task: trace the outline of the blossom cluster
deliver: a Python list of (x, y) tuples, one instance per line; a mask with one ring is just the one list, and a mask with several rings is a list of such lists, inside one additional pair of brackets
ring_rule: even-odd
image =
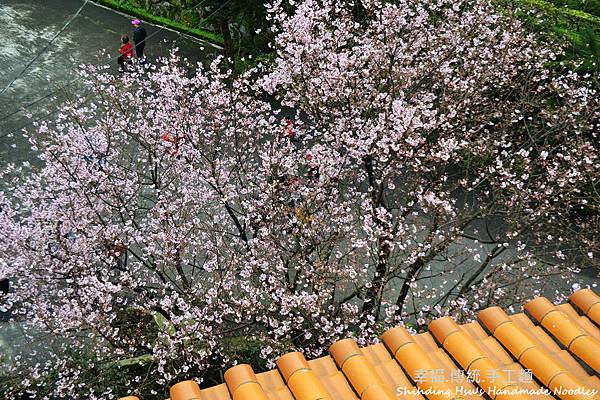
[[(186, 65), (174, 54), (153, 69), (114, 78), (104, 67), (86, 66), (80, 71), (93, 98), (77, 97), (63, 107), (55, 120), (39, 123), (31, 141), (43, 167), (13, 166), (2, 172), (7, 189), (0, 197), (0, 278), (10, 278), (13, 290), (0, 301), (36, 335), (55, 338), (41, 364), (32, 353), (11, 360), (9, 370), (28, 379), (13, 390), (35, 392), (39, 381), (52, 377), (48, 398), (65, 398), (84, 391), (89, 398), (115, 398), (111, 388), (97, 390), (80, 379), (87, 369), (148, 355), (150, 374), (161, 384), (199, 375), (210, 367), (229, 366), (238, 361), (232, 344), (237, 337), (261, 342), (261, 357), (270, 362), (289, 349), (317, 357), (333, 341), (351, 334), (363, 343), (374, 339), (383, 327), (410, 322), (419, 328), (429, 317), (447, 314), (465, 320), (492, 303), (511, 307), (534, 295), (570, 286), (583, 261), (569, 256), (596, 252), (594, 235), (577, 236), (577, 241), (565, 240), (587, 199), (584, 187), (598, 178), (598, 92), (574, 73), (559, 73), (547, 66), (556, 56), (511, 16), (497, 12), (487, 0), (362, 1), (359, 19), (355, 8), (336, 0), (275, 1), (269, 5), (277, 56), (274, 66), (260, 66), (238, 77), (222, 70), (219, 58), (208, 67)], [(143, 374), (126, 382), (130, 391), (145, 394)], [(92, 353), (94, 361), (84, 365), (72, 361), (75, 353)], [(587, 217), (579, 220), (580, 226), (595, 226)]]

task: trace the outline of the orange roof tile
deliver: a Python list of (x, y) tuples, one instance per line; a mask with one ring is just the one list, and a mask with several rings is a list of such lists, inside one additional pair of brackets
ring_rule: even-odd
[(600, 297), (590, 289), (584, 289), (574, 293), (570, 297), (570, 301), (576, 305), (579, 309), (593, 321), (594, 321), (596, 325), (600, 325)]
[(324, 399), (330, 400), (331, 398), (324, 387), (310, 367), (302, 353), (296, 352), (285, 354), (277, 360), (277, 365), (283, 377), (293, 396), (289, 397), (301, 400)]
[(543, 297), (540, 297), (529, 302), (525, 306), (525, 310), (546, 330), (571, 353), (579, 358), (595, 371), (596, 373), (600, 373), (600, 340), (590, 335), (584, 330), (576, 319), (571, 319), (560, 309), (552, 304), (549, 300)]
[[(557, 399), (562, 400), (600, 400), (600, 296), (587, 288), (570, 295), (570, 303), (556, 306), (542, 296), (525, 304), (525, 313), (509, 315), (498, 307), (491, 307), (480, 312), (476, 322), (459, 325), (449, 317), (440, 318), (430, 323), (428, 332), (412, 335), (403, 327), (397, 327), (384, 332), (381, 343), (361, 348), (353, 339), (340, 340), (329, 348), (330, 356), (307, 361), (302, 353), (296, 352), (285, 354), (276, 361), (277, 369), (256, 374), (248, 364), (237, 365), (226, 371), (224, 384), (202, 390), (194, 381), (184, 381), (173, 386), (170, 391), (170, 400), (424, 400), (472, 400), (490, 398), (497, 400)], [(139, 400), (135, 395), (120, 400)]]
[[(508, 349), (515, 359), (526, 368), (531, 370), (533, 374), (544, 386), (557, 391), (561, 387), (573, 389), (584, 386), (584, 383), (578, 379), (565, 368), (557, 362), (536, 345), (524, 332), (511, 321), (504, 311), (497, 307), (492, 307), (482, 311), (479, 315), (480, 319), (492, 334), (504, 347)], [(559, 395), (558, 398), (566, 400), (568, 396)]]

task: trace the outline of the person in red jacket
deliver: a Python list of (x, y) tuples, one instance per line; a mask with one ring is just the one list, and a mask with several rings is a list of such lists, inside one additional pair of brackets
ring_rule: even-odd
[(126, 72), (127, 68), (126, 66), (134, 55), (133, 47), (129, 40), (128, 36), (124, 35), (121, 39), (122, 43), (121, 47), (119, 49), (120, 56), (118, 57), (117, 61), (120, 67), (120, 72)]
[(294, 140), (295, 134), (293, 125), (293, 121), (289, 119), (287, 119), (286, 122), (286, 126), (284, 130), (285, 135), (292, 140), (293, 138)]

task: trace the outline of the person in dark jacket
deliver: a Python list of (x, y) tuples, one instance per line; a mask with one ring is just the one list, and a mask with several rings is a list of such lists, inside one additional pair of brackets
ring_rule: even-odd
[[(9, 282), (10, 284), (9, 279), (0, 279), (0, 298), (1, 300), (3, 296), (8, 295), (10, 287)], [(10, 311), (4, 311), (4, 312), (0, 310), (0, 321), (4, 322), (9, 320), (11, 316)]]
[(135, 44), (135, 49), (137, 58), (143, 63), (145, 60), (143, 52), (146, 44), (147, 33), (145, 29), (141, 24), (141, 22), (138, 18), (132, 21), (132, 25), (134, 26), (133, 36), (133, 40)]

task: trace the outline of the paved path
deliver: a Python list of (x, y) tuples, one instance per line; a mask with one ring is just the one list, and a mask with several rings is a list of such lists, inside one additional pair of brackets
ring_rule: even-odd
[[(18, 109), (55, 91), (58, 100), (47, 98), (28, 108), (35, 118), (47, 116), (66, 95), (65, 91), (76, 91), (76, 84), (60, 90), (67, 83), (74, 81), (77, 66), (83, 63), (99, 63), (98, 54), (103, 50), (111, 51), (115, 55), (120, 44), (120, 35), (127, 34), (132, 38), (132, 29), (129, 17), (97, 5), (90, 0), (79, 14), (25, 73), (0, 95), (0, 168), (7, 162), (31, 161), (32, 156), (26, 141), (18, 134), (11, 136), (11, 132), (18, 131), (30, 122)], [(0, 93), (51, 40), (84, 3), (84, 0), (0, 0)], [(166, 29), (146, 24), (146, 29), (151, 36), (145, 51), (150, 60), (165, 55), (173, 45), (179, 46), (181, 55), (194, 62), (205, 59), (207, 55), (214, 54), (216, 49), (211, 45)], [(112, 61), (113, 67), (116, 73), (116, 62)]]
[[(53, 118), (48, 116), (68, 93), (77, 90), (77, 82), (64, 89), (60, 89), (76, 78), (76, 67), (83, 63), (101, 63), (97, 56), (104, 48), (115, 55), (120, 44), (120, 35), (127, 34), (132, 37), (131, 18), (100, 6), (89, 1), (81, 12), (28, 69), (26, 73), (0, 95), (0, 168), (10, 162), (19, 163), (25, 161), (35, 162), (35, 158), (27, 142), (20, 133), (22, 126), (31, 131), (30, 120), (19, 109), (50, 94), (52, 95), (26, 108), (35, 118)], [(51, 40), (84, 3), (84, 0), (0, 0), (0, 92), (4, 89)], [(180, 48), (180, 54), (193, 62), (200, 61), (215, 53), (216, 49), (211, 45), (159, 27), (145, 24), (148, 34), (152, 35), (146, 47), (146, 54), (150, 60), (163, 56), (175, 45)], [(19, 345), (29, 345), (23, 337), (19, 324), (3, 324), (0, 312), (0, 355)], [(116, 62), (112, 61), (113, 70), (117, 73)], [(0, 181), (0, 190), (4, 184)]]
[[(130, 18), (98, 6), (90, 2), (31, 68), (7, 90), (0, 97), (0, 168), (7, 162), (31, 161), (33, 156), (26, 141), (18, 133), (12, 137), (6, 136), (29, 122), (21, 112), (17, 113), (5, 119), (1, 117), (13, 112), (21, 106), (36, 100), (54, 91), (73, 79), (76, 66), (82, 63), (98, 62), (95, 55), (103, 49), (117, 50), (121, 33), (131, 33)], [(63, 26), (85, 0), (0, 0), (0, 91), (5, 87)], [(149, 35), (159, 32), (151, 38), (145, 50), (150, 58), (165, 55), (175, 41), (182, 55), (192, 61), (203, 60), (215, 51), (211, 46), (154, 26), (146, 26)], [(20, 341), (21, 333), (18, 325), (9, 326), (0, 323), (0, 353)], [(30, 111), (37, 117), (42, 117), (53, 111), (62, 98), (67, 94), (59, 90), (57, 102), (46, 99), (31, 107)], [(579, 276), (588, 284), (596, 281), (590, 270)], [(115, 62), (112, 67), (116, 70)]]

